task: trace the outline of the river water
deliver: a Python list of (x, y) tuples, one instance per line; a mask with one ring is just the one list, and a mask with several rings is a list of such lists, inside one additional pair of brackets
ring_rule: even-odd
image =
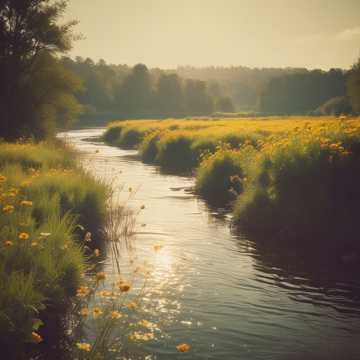
[[(275, 360), (296, 359), (360, 359), (360, 283), (359, 272), (346, 262), (334, 265), (325, 252), (322, 261), (303, 254), (296, 248), (283, 249), (264, 245), (233, 232), (230, 225), (231, 217), (225, 211), (209, 209), (206, 203), (187, 190), (195, 184), (193, 178), (163, 174), (154, 166), (143, 164), (136, 156), (136, 151), (119, 149), (88, 139), (102, 133), (104, 129), (88, 129), (66, 132), (66, 138), (81, 152), (84, 166), (98, 177), (111, 179), (112, 184), (119, 193), (119, 199), (138, 212), (136, 231), (131, 252), (125, 249), (120, 260), (122, 273), (129, 276), (135, 263), (145, 265), (151, 270), (141, 304), (134, 318), (134, 323), (140, 319), (146, 319), (156, 324), (155, 339), (144, 343), (134, 343), (123, 336), (129, 359), (205, 359), (244, 360), (267, 359)], [(117, 276), (110, 254), (104, 261), (104, 270), (110, 279)], [(187, 353), (178, 353), (175, 346), (180, 343), (188, 343), (191, 347)], [(141, 288), (141, 280), (134, 280), (134, 289)], [(129, 186), (135, 195), (129, 197)], [(119, 335), (125, 332), (120, 326)], [(146, 209), (138, 211), (143, 204)]]

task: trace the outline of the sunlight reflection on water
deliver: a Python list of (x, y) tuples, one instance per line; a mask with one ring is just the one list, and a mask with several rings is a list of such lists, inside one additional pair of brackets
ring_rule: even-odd
[[(334, 272), (328, 264), (320, 266), (307, 262), (295, 248), (284, 254), (265, 245), (261, 245), (239, 234), (232, 233), (229, 224), (231, 217), (225, 212), (208, 209), (204, 202), (184, 190), (194, 185), (193, 178), (161, 174), (156, 167), (143, 164), (136, 159), (136, 151), (123, 150), (107, 146), (100, 142), (82, 141), (82, 139), (101, 134), (104, 129), (74, 130), (67, 133), (68, 138), (83, 154), (83, 165), (97, 176), (111, 182), (115, 189), (119, 189), (119, 201), (124, 201), (136, 211), (144, 204), (146, 208), (137, 215), (137, 225), (133, 252), (123, 251), (121, 259), (121, 276), (131, 280), (134, 293), (140, 291), (144, 283), (144, 272), (150, 271), (140, 306), (136, 311), (126, 310), (128, 318), (135, 325), (144, 318), (156, 325), (155, 340), (139, 344), (125, 340), (127, 350), (133, 359), (143, 359), (147, 356), (152, 359), (255, 359), (358, 359), (360, 355), (358, 340), (360, 332), (360, 282), (356, 274), (347, 270)], [(108, 274), (107, 281), (108, 286), (119, 278), (111, 257), (106, 257), (102, 270)], [(191, 343), (191, 351), (186, 354), (178, 354), (175, 347), (180, 342)], [(129, 186), (136, 195), (129, 198)], [(134, 270), (138, 267), (144, 270), (134, 275)], [(119, 325), (119, 335), (124, 329)], [(157, 252), (154, 246), (161, 246)], [(126, 301), (132, 301), (132, 294)]]

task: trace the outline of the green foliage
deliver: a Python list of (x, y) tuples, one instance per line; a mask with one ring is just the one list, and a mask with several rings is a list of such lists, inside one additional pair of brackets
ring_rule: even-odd
[(214, 105), (214, 108), (216, 112), (233, 113), (234, 111), (234, 106), (232, 101), (231, 98), (227, 96), (228, 97), (219, 97), (216, 101)]
[(135, 147), (141, 142), (143, 138), (143, 134), (140, 132), (135, 128), (127, 127), (129, 128), (124, 128), (121, 133), (121, 135), (119, 141), (122, 147), (130, 149)]
[(116, 142), (120, 139), (122, 128), (121, 126), (112, 126), (110, 125), (107, 129), (103, 136), (104, 141), (109, 144), (115, 145)]
[(197, 171), (196, 178), (196, 191), (205, 198), (212, 204), (220, 206), (226, 205), (231, 201), (235, 200), (238, 194), (242, 192), (243, 188), (243, 172), (238, 153), (227, 146), (219, 147), (213, 154), (205, 155)]
[(343, 248), (358, 246), (354, 241), (357, 218), (356, 214), (360, 195), (358, 184), (360, 180), (360, 137), (346, 137), (340, 133), (324, 141), (315, 139), (305, 142), (300, 138), (294, 137), (285, 149), (280, 146), (269, 153), (265, 153), (255, 162), (256, 174), (252, 179), (250, 185), (245, 188), (244, 194), (239, 196), (234, 210), (235, 218), (239, 224), (250, 231), (265, 234), (279, 235), (284, 234), (289, 237), (318, 243), (322, 239), (335, 240), (336, 246)]
[(0, 153), (0, 167), (12, 164), (19, 164), (23, 169), (30, 168), (40, 169), (41, 168), (67, 168), (75, 165), (74, 162), (74, 154), (72, 150), (59, 142), (52, 142), (50, 143), (42, 142), (37, 144), (25, 143), (20, 143), (16, 144), (10, 143), (0, 143), (1, 152)]
[(85, 117), (97, 115), (105, 118), (145, 118), (175, 116), (206, 115), (213, 112), (215, 102), (219, 110), (233, 111), (233, 105), (230, 97), (224, 96), (220, 87), (215, 92), (213, 81), (211, 87), (208, 82), (198, 79), (186, 79), (179, 76), (173, 71), (155, 69), (149, 70), (144, 64), (138, 64), (131, 68), (125, 65), (113, 65), (107, 64), (102, 60), (96, 63), (89, 59), (78, 58), (74, 61), (69, 58), (64, 57), (61, 62), (65, 67), (78, 75), (84, 81), (84, 91), (77, 94), (77, 99), (83, 104), (85, 111)]
[(75, 295), (81, 280), (81, 274), (85, 269), (83, 246), (78, 240), (78, 236), (84, 237), (83, 231), (76, 231), (78, 223), (82, 224), (86, 230), (95, 232), (100, 228), (105, 216), (105, 199), (108, 191), (105, 186), (95, 181), (91, 176), (76, 168), (73, 160), (74, 156), (67, 148), (43, 143), (38, 144), (26, 143), (13, 144), (1, 143), (0, 148), (1, 159), (0, 164), (0, 317), (0, 342), (4, 353), (15, 354), (19, 359), (24, 357), (25, 344), (35, 342), (31, 332), (35, 331), (44, 337), (40, 320), (46, 318), (49, 311), (59, 312), (66, 310), (70, 298)]
[(326, 115), (335, 115), (333, 116), (347, 115), (352, 114), (352, 107), (348, 98), (344, 96), (340, 96), (338, 97), (332, 98), (327, 101), (323, 104), (316, 110), (315, 109), (315, 114)]
[(204, 81), (196, 80), (188, 79), (190, 80), (186, 80), (184, 90), (184, 96), (185, 106), (187, 110), (186, 114), (195, 116), (202, 115), (210, 115), (213, 111), (213, 101), (211, 97), (207, 93), (206, 84)]
[(185, 113), (185, 109), (184, 98), (184, 94), (181, 81), (177, 74), (162, 74), (158, 80), (157, 89), (157, 99), (158, 105), (160, 109), (160, 113), (166, 116), (178, 116)]
[(140, 146), (139, 151), (143, 162), (148, 163), (155, 163), (158, 153), (158, 142), (160, 138), (160, 133), (156, 131), (147, 135), (143, 140)]
[(192, 140), (188, 136), (180, 134), (175, 134), (175, 136), (166, 136), (160, 139), (157, 145), (158, 152), (156, 157), (154, 161), (165, 169), (172, 170), (177, 170), (182, 171), (192, 169), (196, 163), (196, 158), (194, 158), (194, 154), (191, 148)]
[(348, 96), (349, 96), (352, 107), (355, 112), (360, 113), (360, 58), (358, 61), (352, 68), (349, 75), (347, 84)]
[(137, 64), (121, 85), (116, 91), (115, 95), (119, 109), (130, 117), (143, 116), (146, 114), (151, 113), (151, 111), (154, 106), (154, 94), (151, 82), (150, 75), (146, 66), (142, 64)]
[(334, 97), (344, 96), (346, 92), (346, 75), (344, 71), (337, 69), (332, 69), (327, 72), (319, 70), (307, 71), (276, 77), (270, 80), (266, 87), (263, 90), (259, 99), (259, 103), (260, 111), (264, 113), (277, 114), (307, 114), (312, 112), (328, 100)]
[(0, 136), (6, 139), (12, 139), (22, 137), (36, 137), (41, 139), (54, 134), (55, 130), (68, 126), (79, 113), (81, 109), (73, 94), (81, 89), (80, 80), (62, 66), (56, 56), (59, 53), (69, 50), (71, 46), (73, 22), (62, 25), (57, 24), (66, 7), (66, 1), (51, 2), (47, 0), (15, 1), (7, 0), (2, 2), (0, 9), (0, 76), (2, 80), (0, 86), (0, 113), (2, 120), (0, 127)]

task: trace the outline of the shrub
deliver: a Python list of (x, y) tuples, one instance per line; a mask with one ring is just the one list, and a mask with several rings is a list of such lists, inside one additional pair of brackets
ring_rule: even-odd
[(190, 170), (196, 164), (196, 160), (192, 151), (191, 147), (192, 143), (192, 139), (185, 135), (181, 133), (170, 133), (161, 137), (157, 144), (158, 152), (155, 161), (163, 168), (170, 170), (174, 170), (183, 171)]
[(205, 156), (197, 171), (196, 180), (196, 188), (197, 192), (211, 203), (217, 205), (223, 206), (235, 199), (238, 194), (243, 190), (243, 170), (241, 165), (239, 152), (228, 147), (220, 147), (215, 153)]
[(253, 182), (238, 199), (235, 209), (235, 218), (242, 226), (253, 231), (272, 234), (285, 233), (291, 237), (318, 241), (325, 238), (335, 238), (337, 245), (343, 247), (352, 246), (353, 234), (357, 221), (356, 216), (360, 193), (358, 186), (360, 179), (360, 139), (357, 137), (344, 139), (344, 132), (339, 132), (330, 137), (319, 138), (315, 136), (306, 137), (302, 134), (286, 141), (282, 140), (271, 145), (271, 150), (264, 148), (262, 157), (257, 162), (258, 172)]

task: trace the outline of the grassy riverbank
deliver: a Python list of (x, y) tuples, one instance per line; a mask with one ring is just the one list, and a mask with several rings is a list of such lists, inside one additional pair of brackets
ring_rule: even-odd
[(315, 118), (307, 117), (247, 119), (135, 121), (115, 122), (109, 125), (104, 137), (106, 142), (117, 146), (138, 148), (144, 162), (156, 163), (165, 169), (191, 171), (196, 174), (196, 191), (209, 201), (217, 205), (233, 204), (234, 219), (245, 230), (276, 236), (280, 234), (290, 235), (297, 238), (317, 240), (321, 237), (337, 237), (344, 248), (353, 246), (352, 240), (356, 227), (357, 204), (360, 199), (360, 191), (358, 185), (360, 178), (360, 118), (351, 119), (328, 117)]
[(3, 352), (11, 354), (15, 358), (21, 358), (24, 350), (39, 342), (46, 344), (47, 338), (41, 329), (47, 325), (42, 323), (49, 313), (58, 313), (66, 310), (72, 297), (81, 283), (81, 275), (85, 268), (85, 261), (82, 240), (86, 231), (94, 231), (100, 228), (105, 216), (106, 187), (77, 167), (74, 161), (75, 154), (61, 143), (15, 143), (0, 143), (0, 322), (0, 336)]

